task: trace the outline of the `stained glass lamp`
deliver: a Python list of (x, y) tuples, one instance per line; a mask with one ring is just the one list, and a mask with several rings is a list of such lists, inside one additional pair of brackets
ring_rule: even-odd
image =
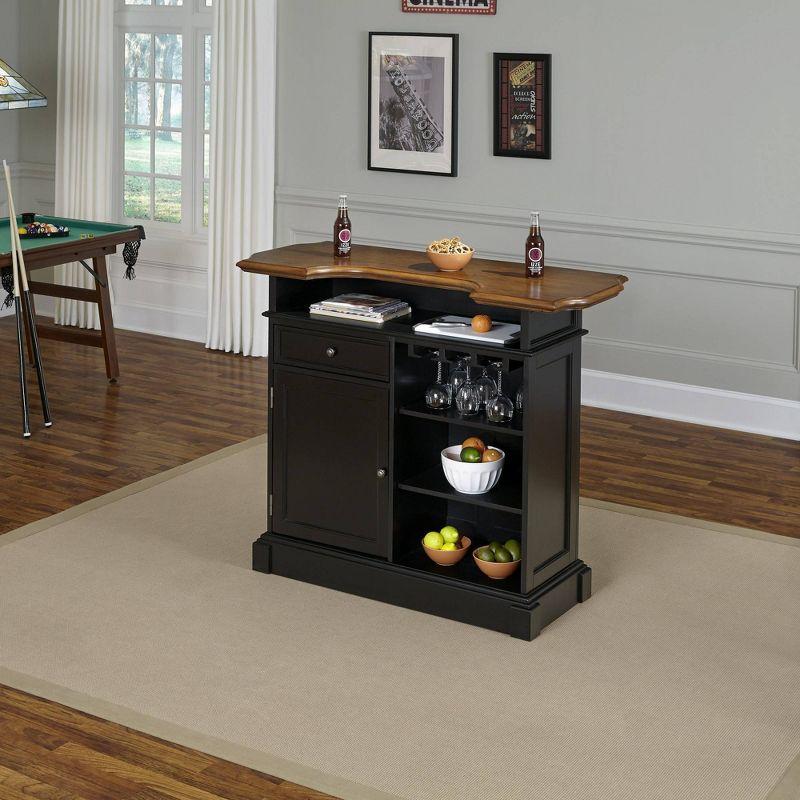
[(3, 61), (0, 59), (0, 110), (42, 107), (47, 105), (47, 99), (42, 93)]

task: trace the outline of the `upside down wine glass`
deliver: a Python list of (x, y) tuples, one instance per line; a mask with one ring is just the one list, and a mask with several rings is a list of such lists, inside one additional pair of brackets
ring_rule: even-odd
[(498, 361), (497, 365), (498, 369), (497, 394), (487, 403), (486, 410), (487, 419), (494, 423), (508, 423), (513, 419), (514, 413), (514, 405), (511, 399), (503, 394), (502, 383), (502, 363)]
[(481, 376), (476, 383), (479, 393), (482, 407), (486, 407), (489, 402), (497, 393), (497, 385), (493, 379), (488, 374), (487, 369), (485, 366)]
[(430, 386), (426, 392), (425, 399), (426, 405), (433, 410), (439, 410), (449, 408), (451, 404), (451, 393), (450, 386), (443, 382), (443, 363), (439, 357), (440, 355), (437, 351), (437, 371), (436, 382)]
[(468, 364), (466, 367), (466, 381), (462, 384), (457, 393), (455, 402), (459, 412), (462, 417), (469, 417), (478, 414), (481, 408), (481, 400), (479, 391), (477, 386), (472, 380), (470, 374), (470, 368)]

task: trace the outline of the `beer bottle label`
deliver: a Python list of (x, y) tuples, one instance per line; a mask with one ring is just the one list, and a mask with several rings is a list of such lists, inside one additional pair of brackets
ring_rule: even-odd
[(542, 261), (543, 253), (541, 249), (537, 247), (531, 247), (528, 254), (529, 260), (532, 264), (537, 265)]
[(339, 242), (338, 249), (339, 253), (345, 254), (350, 252), (351, 246), (351, 231), (347, 229), (342, 229), (338, 235)]

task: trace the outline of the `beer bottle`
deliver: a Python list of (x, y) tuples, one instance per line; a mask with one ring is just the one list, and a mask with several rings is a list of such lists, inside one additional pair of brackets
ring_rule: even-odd
[(542, 276), (544, 265), (544, 252), (545, 244), (541, 234), (539, 219), (539, 212), (531, 212), (531, 220), (530, 233), (526, 242), (525, 260), (527, 277), (536, 278)]
[(334, 256), (338, 258), (349, 257), (351, 250), (351, 224), (348, 212), (347, 203), (347, 195), (340, 195), (338, 214), (334, 227)]

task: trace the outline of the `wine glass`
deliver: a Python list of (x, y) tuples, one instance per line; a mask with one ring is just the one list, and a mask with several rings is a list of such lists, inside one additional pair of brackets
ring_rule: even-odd
[(467, 372), (465, 368), (468, 357), (461, 356), (457, 358), (456, 367), (450, 374), (449, 381), (451, 396), (453, 399), (457, 396), (458, 392), (462, 385), (467, 379)]
[(451, 393), (450, 386), (443, 381), (443, 362), (438, 358), (440, 354), (437, 351), (437, 371), (436, 382), (427, 389), (425, 397), (425, 401), (428, 408), (435, 410), (448, 409), (451, 405)]
[(502, 364), (498, 362), (498, 380), (497, 384), (498, 388), (497, 395), (490, 400), (486, 407), (486, 415), (490, 422), (497, 423), (505, 423), (509, 422), (513, 419), (514, 411), (514, 405), (510, 398), (503, 394), (502, 385)]
[(457, 409), (462, 417), (467, 417), (477, 415), (481, 408), (481, 403), (480, 394), (476, 383), (472, 382), (469, 364), (466, 367), (466, 381), (460, 386), (455, 399)]
[(481, 406), (485, 408), (488, 403), (497, 393), (497, 385), (493, 379), (488, 375), (487, 368), (484, 366), (482, 374), (476, 383), (480, 397), (481, 402)]
[(516, 393), (515, 406), (516, 410), (520, 413), (524, 412), (523, 411), (524, 405), (524, 392), (523, 387), (521, 384)]

